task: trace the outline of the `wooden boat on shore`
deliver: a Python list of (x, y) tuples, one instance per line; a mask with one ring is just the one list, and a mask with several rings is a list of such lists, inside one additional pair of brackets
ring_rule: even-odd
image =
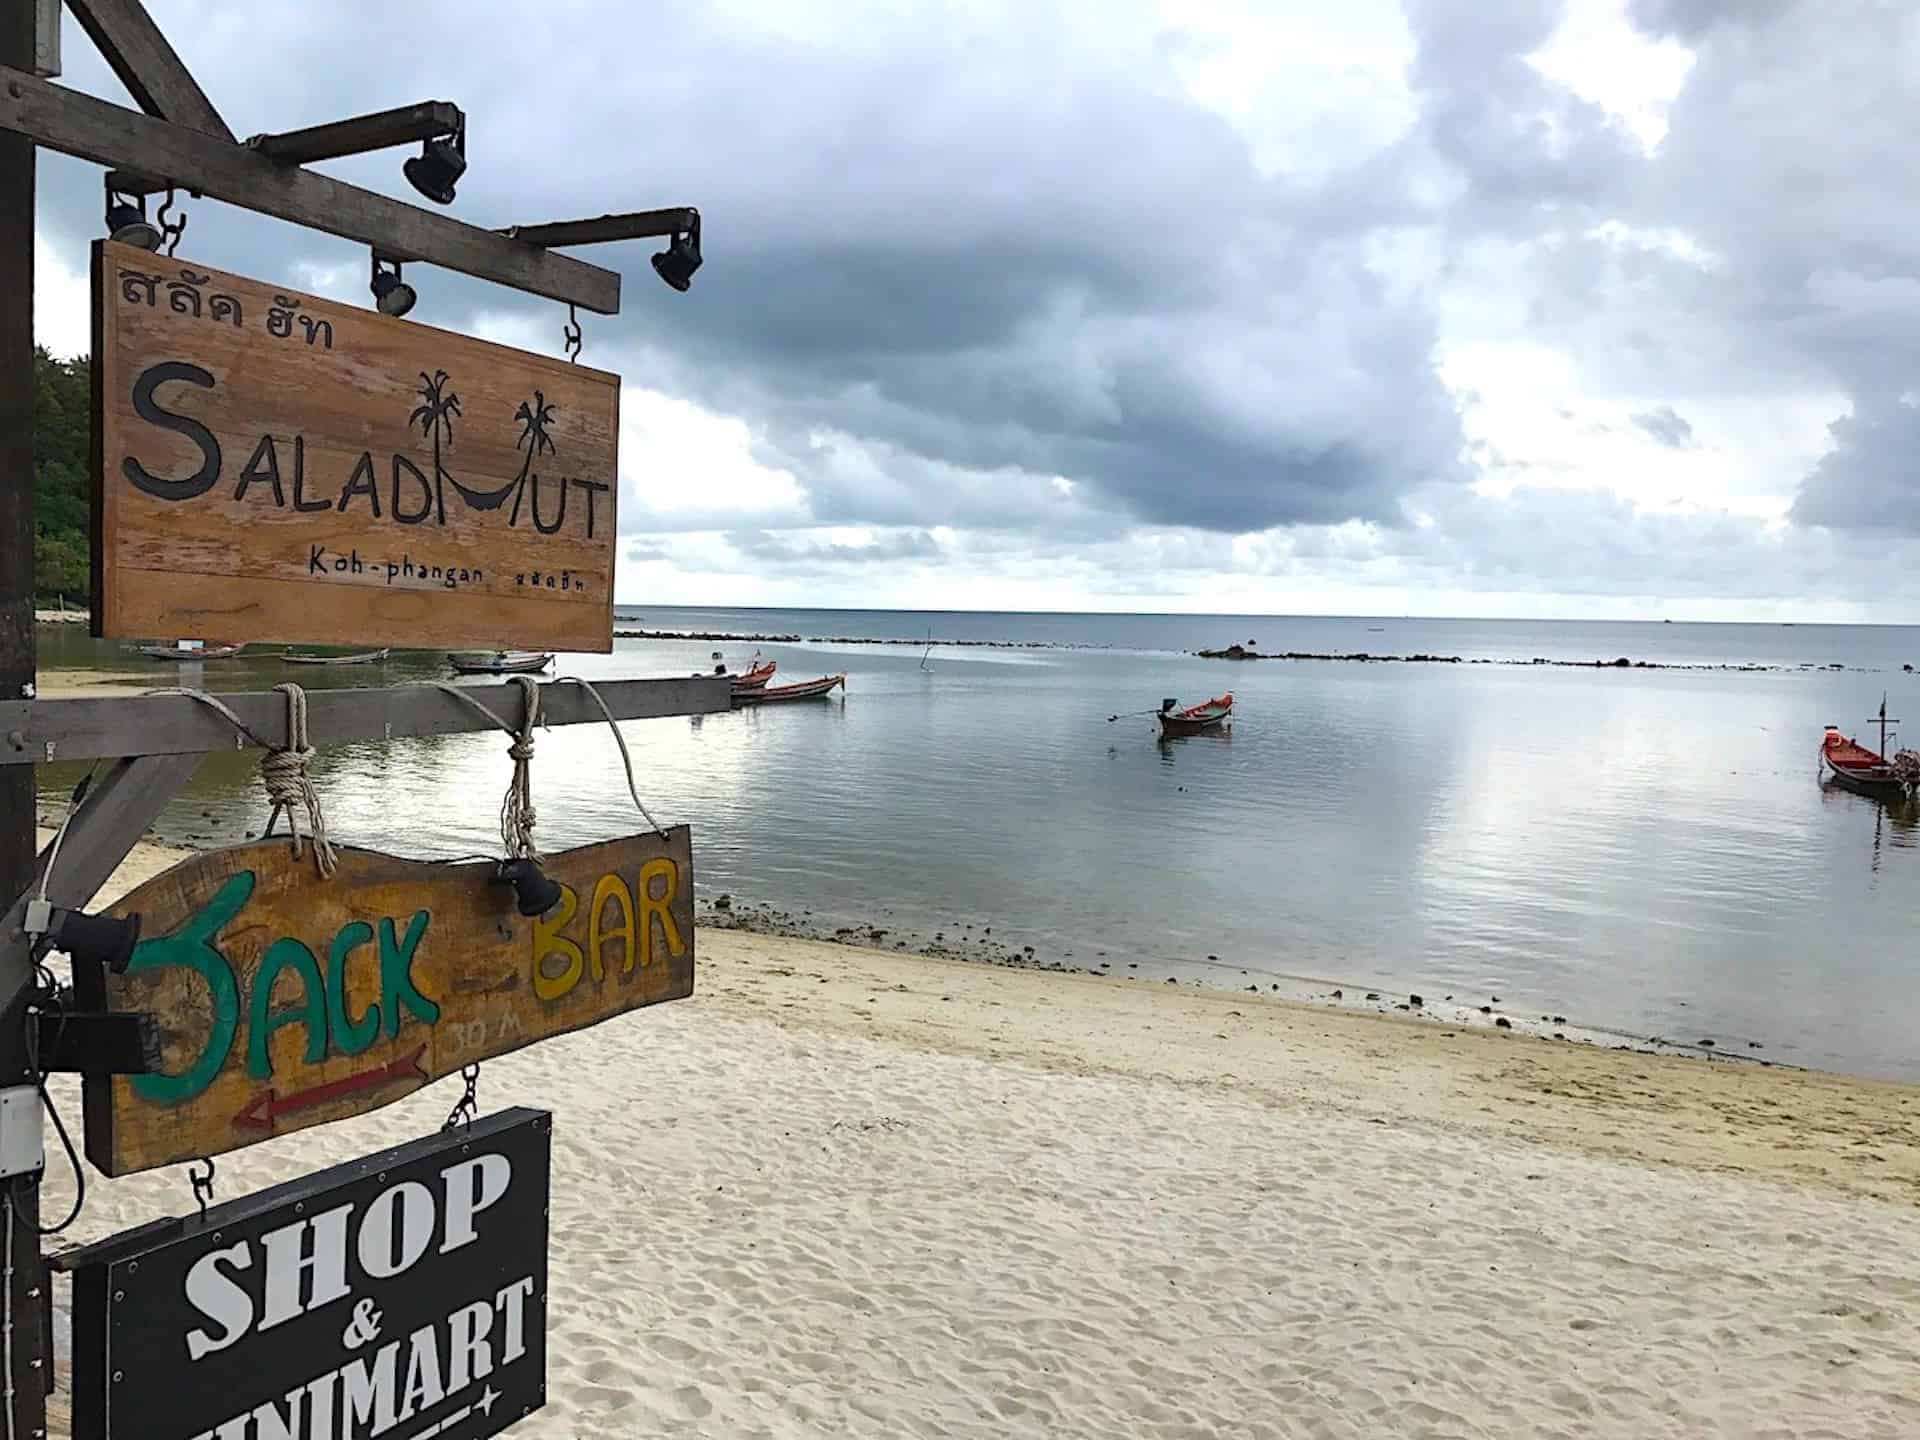
[(549, 667), (555, 658), (551, 652), (478, 651), (474, 652), (449, 652), (448, 659), (451, 668), (462, 674), (504, 674), (537, 673)]
[(1175, 709), (1178, 700), (1170, 698), (1163, 700), (1161, 708), (1157, 715), (1163, 738), (1198, 734), (1221, 726), (1230, 718), (1234, 702), (1233, 695), (1229, 692), (1208, 701), (1182, 709)]
[(245, 647), (245, 642), (233, 644), (213, 644), (191, 645), (179, 643), (173, 646), (138, 646), (140, 654), (155, 660), (182, 662), (230, 658), (239, 654)]
[(1825, 728), (1820, 755), (1822, 768), (1838, 784), (1857, 793), (1881, 800), (1906, 800), (1920, 788), (1920, 756), (1909, 750), (1899, 750), (1890, 761), (1886, 757), (1888, 725), (1900, 723), (1887, 717), (1885, 695), (1875, 720), (1880, 729), (1880, 750), (1876, 752), (1843, 735), (1837, 726), (1829, 725)]
[(374, 664), (384, 662), (390, 655), (389, 647), (372, 651), (335, 655), (320, 655), (307, 653), (285, 652), (281, 657), (285, 663), (308, 665), (339, 666)]
[(843, 673), (814, 680), (779, 687), (767, 686), (743, 691), (736, 689), (731, 698), (735, 708), (743, 706), (826, 698), (832, 691), (845, 685), (846, 677)]

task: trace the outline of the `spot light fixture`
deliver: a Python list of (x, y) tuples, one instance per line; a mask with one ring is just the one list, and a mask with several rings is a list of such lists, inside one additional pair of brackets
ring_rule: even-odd
[(689, 289), (692, 276), (703, 263), (700, 247), (700, 218), (697, 210), (688, 209), (689, 223), (687, 229), (673, 236), (667, 249), (650, 257), (652, 266), (663, 281), (678, 292), (685, 292)]
[(524, 857), (501, 862), (494, 878), (495, 882), (510, 885), (515, 893), (518, 913), (526, 917), (538, 917), (550, 911), (561, 899), (562, 887), (544, 874), (538, 862)]
[(40, 921), (45, 927), (39, 934), (50, 948), (62, 950), (78, 962), (102, 965), (116, 974), (124, 973), (130, 962), (141, 932), (141, 916), (136, 914), (121, 918), (47, 906), (46, 918)]
[(372, 252), (370, 288), (377, 311), (396, 319), (405, 316), (416, 305), (417, 295), (415, 289), (402, 278), (400, 262), (383, 256), (377, 250)]
[(158, 251), (162, 237), (160, 229), (146, 218), (144, 196), (115, 191), (109, 178), (106, 191), (105, 225), (112, 240), (149, 251)]
[(421, 194), (439, 204), (451, 204), (455, 196), (455, 186), (467, 167), (465, 153), (465, 120), (463, 114), (457, 126), (449, 133), (422, 141), (422, 154), (406, 161), (402, 167), (405, 177)]

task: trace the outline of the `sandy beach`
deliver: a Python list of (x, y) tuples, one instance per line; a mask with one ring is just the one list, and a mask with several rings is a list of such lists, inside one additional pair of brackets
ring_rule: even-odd
[[(549, 1406), (513, 1433), (553, 1437), (736, 1436), (1899, 1436), (1920, 1428), (1920, 1089), (1812, 1073), (1634, 1054), (1194, 989), (1001, 969), (810, 941), (702, 929), (698, 995), (487, 1063), (480, 1084), (483, 1111), (520, 1102), (556, 1111)], [(372, 1116), (262, 1144), (219, 1161), (219, 1198), (229, 1198), (437, 1127), (458, 1087), (446, 1081)], [(76, 1241), (190, 1207), (183, 1169), (108, 1181), (93, 1174)], [(172, 854), (142, 846), (109, 889), (166, 865)], [(59, 1215), (72, 1189), (54, 1160), (45, 1203)], [(77, 1122), (78, 1084), (61, 1078), (54, 1091)]]

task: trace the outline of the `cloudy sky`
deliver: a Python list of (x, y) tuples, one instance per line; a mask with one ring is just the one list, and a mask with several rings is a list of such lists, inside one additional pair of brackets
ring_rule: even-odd
[[(686, 296), (658, 283), (644, 241), (584, 255), (626, 273), (623, 315), (585, 318), (586, 361), (623, 375), (620, 602), (1920, 621), (1920, 215), (1906, 188), (1920, 115), (1920, 7), (1896, 0), (967, 0), (943, 6), (793, 0), (277, 5), (241, 0), (150, 0), (150, 8), (239, 136), (435, 97), (468, 111), (470, 168), (452, 213), (485, 226), (683, 203), (702, 209), (707, 263)], [(365, 303), (366, 249), (195, 201), (181, 255)], [(101, 231), (98, 169), (43, 157), (36, 318), (42, 342), (68, 353), (86, 346), (85, 244)], [(480, 282), (419, 267), (416, 319), (558, 354), (564, 311)], [(69, 21), (63, 82), (124, 102), (124, 94)], [(409, 198), (395, 152), (324, 168)]]

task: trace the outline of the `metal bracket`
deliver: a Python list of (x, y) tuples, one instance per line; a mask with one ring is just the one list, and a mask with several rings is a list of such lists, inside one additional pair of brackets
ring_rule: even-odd
[(162, 1036), (155, 1016), (142, 1012), (71, 1012), (62, 1014), (39, 1011), (36, 1015), (38, 1039), (38, 1063), (44, 1072), (79, 1073), (98, 1075), (159, 1073), (162, 1062)]

